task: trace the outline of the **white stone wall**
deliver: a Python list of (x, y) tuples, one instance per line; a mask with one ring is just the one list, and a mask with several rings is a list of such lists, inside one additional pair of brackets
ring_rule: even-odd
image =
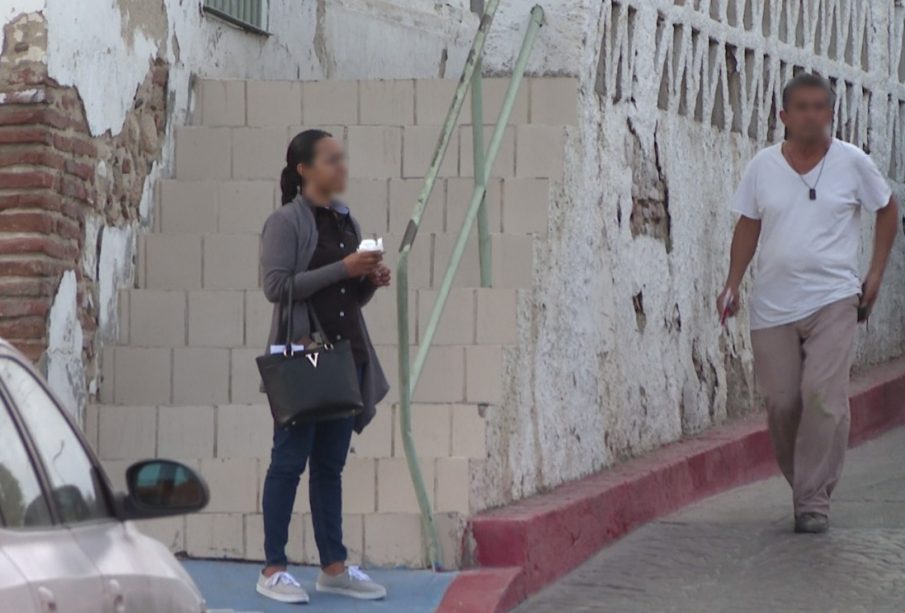
[[(270, 0), (268, 37), (250, 33), (203, 14), (200, 0), (81, 0), (7, 0), (0, 9), (0, 38), (3, 24), (23, 13), (42, 12), (47, 22), (49, 42), (46, 57), (50, 76), (61, 84), (78, 88), (93, 135), (120, 133), (138, 86), (143, 82), (154, 58), (165, 58), (170, 67), (171, 114), (162, 161), (151, 174), (141, 207), (141, 225), (149, 225), (153, 214), (154, 179), (171, 171), (173, 155), (173, 128), (184, 123), (192, 107), (191, 76), (298, 80), (375, 78), (458, 77), (478, 22), (467, 0), (436, 3), (415, 0)], [(101, 337), (112, 338), (116, 335), (117, 288), (131, 284), (136, 226), (128, 226), (106, 232), (94, 226), (87, 229), (102, 238), (102, 269), (98, 273), (102, 301)], [(572, 0), (552, 14), (532, 66), (535, 71), (568, 72), (575, 47), (570, 36), (561, 35), (576, 31), (573, 14), (580, 2)], [(503, 3), (488, 49), (486, 66), (489, 73), (505, 72), (512, 62), (532, 3), (516, 0)], [(70, 301), (58, 300), (58, 307), (51, 315), (53, 325), (79, 326), (78, 320), (65, 306)], [(96, 240), (85, 241), (92, 249), (83, 260), (92, 267), (84, 273), (94, 276)], [(84, 399), (85, 392), (66, 385), (57, 390), (62, 397)], [(50, 347), (56, 356), (69, 355), (62, 347)], [(68, 370), (82, 365), (72, 362)], [(106, 236), (116, 239), (107, 245)]]
[[(580, 77), (580, 126), (570, 133), (565, 179), (557, 189), (547, 244), (538, 248), (536, 286), (521, 303), (521, 350), (511, 356), (507, 402), (488, 411), (488, 449), (496, 450), (475, 486), (482, 505), (501, 503), (582, 475), (747, 410), (754, 403), (747, 326), (734, 321), (725, 333), (718, 328), (712, 304), (725, 275), (732, 220), (726, 202), (747, 160), (761, 146), (780, 137), (775, 119), (779, 90), (795, 67), (816, 69), (837, 80), (839, 135), (866, 148), (895, 182), (897, 194), (905, 177), (905, 98), (902, 38), (905, 11), (899, 2), (845, 0), (545, 0), (548, 19), (529, 67), (533, 74), (571, 74)], [(124, 114), (153, 57), (170, 62), (171, 117), (168, 134), (191, 112), (190, 76), (276, 79), (457, 77), (478, 22), (465, 0), (271, 0), (270, 38), (250, 34), (202, 15), (199, 0), (6, 0), (0, 11), (3, 21), (25, 11), (43, 11), (49, 25), (51, 77), (80, 89), (94, 133), (121, 131)], [(905, 298), (900, 282), (905, 264), (898, 245), (888, 272), (887, 285), (870, 325), (859, 337), (858, 363), (864, 365), (901, 353), (905, 340), (899, 318)], [(100, 266), (102, 329), (115, 330), (116, 287), (130, 283), (135, 227), (101, 232)], [(504, 73), (511, 68), (532, 0), (504, 0), (488, 43), (487, 72)], [(144, 225), (153, 216), (153, 182), (150, 178), (142, 208)], [(52, 318), (70, 323), (67, 296), (59, 296)], [(158, 174), (166, 176), (172, 164), (172, 138), (168, 138)], [(64, 357), (74, 335), (58, 335)]]
[[(713, 304), (726, 275), (733, 218), (727, 203), (746, 163), (757, 149), (782, 137), (777, 115), (783, 83), (799, 68), (817, 70), (834, 80), (837, 91), (836, 135), (869, 150), (879, 167), (888, 173), (900, 198), (905, 174), (905, 65), (902, 40), (905, 9), (893, 2), (752, 0), (607, 0), (590, 9), (580, 47), (580, 123), (567, 152), (566, 175), (552, 212), (549, 243), (536, 253), (539, 269), (533, 293), (521, 306), (521, 351), (511, 357), (511, 384), (505, 405), (491, 414), (487, 449), (499, 449), (475, 487), (486, 506), (534, 493), (718, 423), (755, 406), (748, 325), (744, 316), (720, 330)], [(901, 314), (905, 305), (905, 261), (900, 240), (894, 248), (883, 292), (868, 328), (861, 327), (856, 361), (860, 367), (902, 354), (905, 343)], [(864, 268), (871, 252), (872, 220), (864, 217)]]
[[(458, 78), (478, 23), (468, 0), (433, 3), (422, 0), (269, 0), (269, 37), (247, 32), (203, 13), (201, 0), (6, 0), (0, 4), (0, 45), (2, 49), (3, 25), (24, 13), (42, 13), (48, 27), (48, 45), (45, 58), (50, 76), (62, 85), (75, 87), (81, 96), (92, 135), (120, 134), (137, 89), (145, 79), (155, 58), (164, 58), (169, 66), (170, 115), (162, 158), (150, 173), (140, 208), (140, 223), (106, 229), (95, 223), (86, 223), (87, 249), (82, 259), (86, 276), (97, 277), (100, 288), (99, 339), (115, 339), (118, 289), (132, 285), (136, 233), (152, 222), (156, 177), (169, 175), (173, 166), (174, 127), (184, 124), (193, 106), (191, 82), (192, 77), (304, 80), (331, 79), (443, 77)], [(489, 73), (505, 72), (513, 61), (531, 5), (521, 0), (504, 2), (488, 48), (486, 66)], [(570, 30), (572, 20), (568, 1), (560, 12), (551, 14), (550, 24), (560, 24), (543, 32), (533, 67), (538, 71), (565, 72), (572, 64), (569, 53), (576, 48), (558, 33)], [(80, 325), (67, 297), (59, 295), (49, 321), (52, 328), (75, 327), (65, 339), (80, 338)], [(58, 367), (70, 372), (82, 368), (81, 359), (66, 362), (70, 347), (50, 345)], [(61, 397), (84, 403), (86, 388), (62, 382), (55, 388)], [(97, 383), (89, 380), (86, 391), (93, 392)], [(97, 175), (105, 177), (106, 168), (97, 168)], [(51, 344), (65, 337), (52, 334)], [(55, 383), (70, 379), (55, 377)]]

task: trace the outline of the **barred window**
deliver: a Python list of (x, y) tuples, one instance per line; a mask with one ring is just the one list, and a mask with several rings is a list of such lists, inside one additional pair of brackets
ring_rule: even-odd
[(261, 33), (265, 32), (268, 25), (267, 12), (268, 4), (267, 0), (204, 0), (204, 11), (244, 28)]

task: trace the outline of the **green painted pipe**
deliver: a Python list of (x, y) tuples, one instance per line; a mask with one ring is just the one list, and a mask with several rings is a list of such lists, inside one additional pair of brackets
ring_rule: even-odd
[[(474, 224), (486, 192), (486, 178), (498, 153), (531, 50), (545, 14), (540, 6), (534, 7), (504, 102), (486, 156), (483, 155), (482, 112), (482, 91), (480, 77), (481, 58), (486, 37), (500, 0), (489, 0), (459, 82), (416, 205), (401, 242), (396, 270), (399, 377), (400, 392), (399, 411), (400, 429), (405, 454), (421, 515), (423, 533), (427, 544), (429, 561), (434, 570), (441, 570), (442, 553), (411, 430), (411, 402), (425, 361), (442, 314), (471, 229)], [(475, 132), (475, 189), (427, 327), (419, 345), (414, 365), (410, 364), (409, 323), (408, 260), (425, 208), (433, 189), (441, 163), (459, 116), (469, 83), (478, 87), (472, 98), (473, 122), (478, 128)], [(491, 265), (489, 248), (482, 259), (482, 268), (486, 264), (489, 273)], [(484, 233), (489, 243), (485, 216)]]
[[(473, 170), (475, 185), (480, 186), (486, 190), (487, 173), (485, 166), (483, 120), (483, 88), (482, 63), (479, 58), (472, 78), (471, 93), (473, 144)], [(482, 198), (477, 217), (480, 273), (481, 287), (490, 287), (492, 283), (492, 247), (490, 238), (485, 194)]]

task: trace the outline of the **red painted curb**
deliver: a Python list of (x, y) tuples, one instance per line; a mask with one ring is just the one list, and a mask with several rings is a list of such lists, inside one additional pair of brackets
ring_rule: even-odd
[(522, 569), (515, 567), (501, 567), (466, 571), (459, 573), (445, 593), (437, 611), (445, 613), (501, 613), (513, 607), (526, 598), (527, 594), (522, 577)]
[[(475, 560), (482, 568), (462, 573), (453, 581), (437, 611), (441, 613), (494, 613), (505, 611), (575, 567), (609, 543), (642, 524), (712, 494), (775, 474), (777, 470), (763, 417), (757, 416), (713, 429), (697, 437), (671, 444), (643, 456), (586, 478), (561, 485), (549, 493), (536, 496), (473, 517), (470, 523), (475, 545)], [(867, 371), (852, 382), (850, 446), (857, 445), (895, 426), (905, 424), (905, 359), (899, 359)]]

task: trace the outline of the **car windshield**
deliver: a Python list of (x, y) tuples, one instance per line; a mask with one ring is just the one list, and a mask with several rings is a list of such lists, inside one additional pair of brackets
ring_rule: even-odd
[(64, 522), (69, 523), (97, 519), (110, 516), (100, 482), (91, 461), (71, 427), (52, 398), (24, 366), (11, 359), (0, 359), (0, 378), (17, 408), (36, 446), (51, 485), (53, 498)]

